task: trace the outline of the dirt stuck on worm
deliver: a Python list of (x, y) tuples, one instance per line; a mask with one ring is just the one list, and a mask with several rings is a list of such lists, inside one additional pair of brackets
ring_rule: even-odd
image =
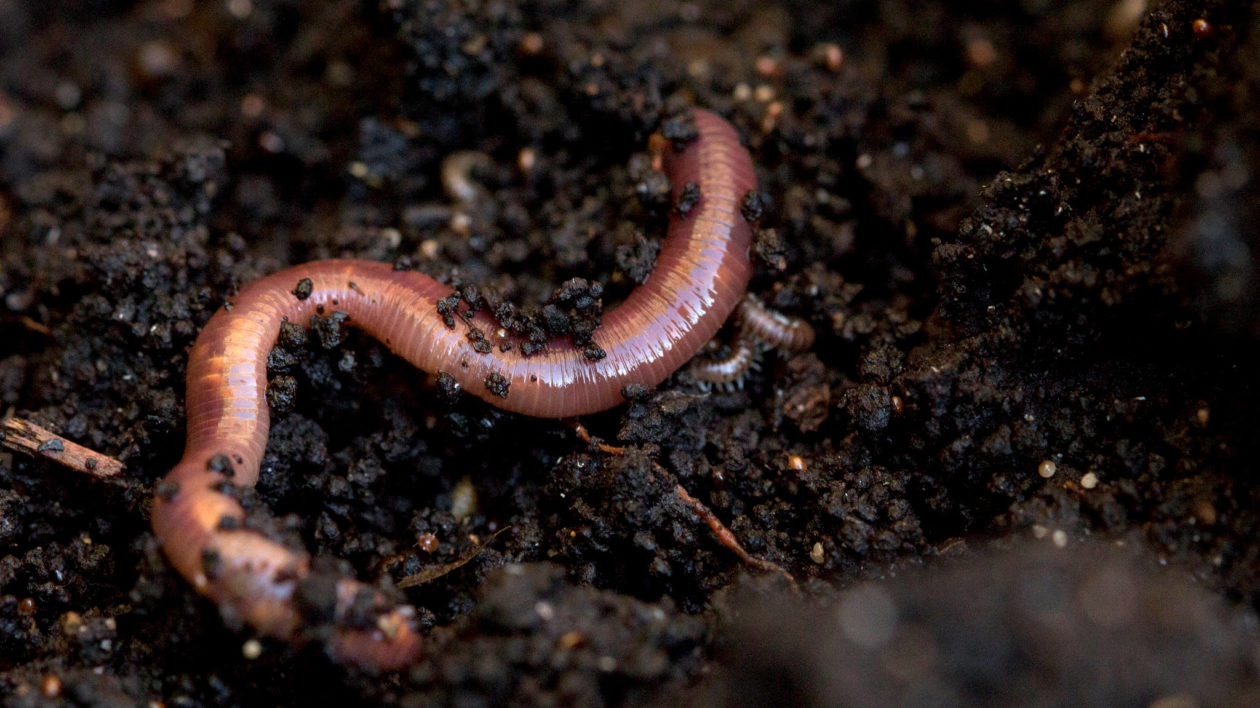
[[(809, 702), (1001, 701), (1001, 693), (970, 692), (1015, 674), (1052, 700), (1144, 704), (1188, 695), (1204, 705), (1255, 703), (1254, 610), (1260, 559), (1256, 490), (1257, 196), (1260, 2), (1207, 2), (1096, 3), (994, 4), (958, 14), (954, 3), (654, 3), (256, 2), (0, 3), (0, 404), (15, 415), (126, 463), (121, 479), (93, 481), (47, 460), (0, 452), (0, 693), (10, 705), (268, 705), (334, 701), (357, 704), (711, 704), (787, 695)], [(425, 653), (414, 669), (382, 678), (337, 668), (318, 650), (255, 640), (169, 570), (148, 529), (149, 496), (183, 449), (185, 352), (204, 322), (245, 283), (294, 263), (342, 255), (396, 263), (512, 304), (531, 327), (571, 336), (645, 278), (672, 205), (646, 148), (651, 131), (682, 141), (687, 126), (670, 120), (689, 104), (721, 112), (746, 136), (764, 193), (752, 291), (768, 306), (811, 321), (819, 340), (802, 355), (768, 355), (740, 389), (705, 391), (681, 374), (582, 424), (627, 454), (607, 455), (563, 425), (505, 414), (405, 364), (334, 317), (283, 334), (269, 366), (273, 427), (259, 485), (242, 503), (269, 537), (317, 552), (319, 568), (389, 582), (450, 569), (402, 593), (419, 609)], [(745, 570), (672, 491), (678, 483), (709, 506), (752, 554), (788, 568), (800, 587)], [(462, 149), (491, 156), (471, 173), (482, 195), (462, 202), (443, 192), (441, 162)], [(1187, 666), (1210, 656), (1218, 683), (1205, 686)], [(1127, 663), (1153, 669), (1117, 682), (1111, 668)], [(578, 277), (568, 299), (547, 300)]]

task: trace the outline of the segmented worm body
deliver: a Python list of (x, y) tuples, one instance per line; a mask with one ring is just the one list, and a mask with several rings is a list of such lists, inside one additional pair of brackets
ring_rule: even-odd
[(738, 337), (751, 340), (768, 347), (790, 352), (799, 352), (807, 350), (813, 343), (815, 336), (813, 328), (803, 319), (786, 316), (779, 312), (766, 307), (757, 296), (750, 293), (745, 295), (736, 309), (733, 317)]
[(778, 349), (788, 352), (806, 351), (813, 343), (815, 335), (813, 328), (805, 320), (786, 316), (768, 308), (754, 295), (750, 293), (743, 297), (732, 316), (735, 332), (728, 355), (720, 359), (695, 361), (690, 367), (691, 375), (703, 384), (728, 388), (742, 385), (748, 371), (757, 369), (760, 354), (766, 349)]
[(152, 515), (155, 532), (173, 566), (228, 617), (249, 624), (262, 634), (296, 642), (322, 638), (336, 659), (374, 670), (392, 670), (416, 660), (420, 645), (410, 607), (397, 605), (377, 591), (350, 578), (327, 577), (313, 571), (308, 554), (287, 548), (246, 525), (233, 488), (254, 486), (268, 434), (266, 360), (284, 320), (304, 325), (317, 313), (346, 312), (350, 323), (376, 337), (404, 359), (427, 371), (448, 373), (469, 392), (501, 408), (532, 416), (569, 417), (607, 409), (623, 402), (622, 389), (631, 384), (656, 385), (689, 360), (713, 336), (743, 296), (752, 271), (748, 255), (753, 227), (740, 215), (739, 202), (756, 185), (752, 162), (733, 128), (717, 115), (696, 109), (697, 138), (680, 151), (668, 153), (664, 164), (676, 201), (686, 188), (695, 205), (685, 214), (671, 214), (667, 235), (649, 279), (606, 316), (594, 339), (607, 355), (594, 362), (569, 341), (552, 341), (544, 351), (529, 356), (483, 311), (465, 317), (439, 312), (438, 304), (452, 289), (419, 273), (395, 270), (389, 264), (350, 260), (320, 261), (288, 269), (248, 285), (209, 321), (190, 353), (187, 383), (187, 443), (184, 456), (158, 487)]
[(698, 359), (690, 365), (691, 376), (701, 383), (703, 390), (708, 391), (714, 386), (728, 391), (742, 387), (745, 377), (749, 371), (759, 369), (760, 350), (755, 342), (738, 336), (730, 343), (730, 350), (725, 357), (717, 359)]

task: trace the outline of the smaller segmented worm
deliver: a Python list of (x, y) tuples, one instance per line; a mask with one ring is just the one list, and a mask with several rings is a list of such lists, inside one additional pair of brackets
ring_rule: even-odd
[(748, 371), (757, 369), (760, 355), (765, 349), (777, 349), (788, 352), (806, 351), (813, 343), (815, 336), (813, 328), (803, 319), (789, 317), (768, 308), (754, 295), (748, 292), (740, 302), (732, 316), (735, 332), (728, 355), (718, 360), (696, 360), (690, 367), (691, 376), (706, 386), (717, 386), (725, 388), (741, 387)]
[[(751, 159), (733, 128), (716, 114), (694, 110), (695, 140), (665, 152), (662, 162), (678, 209), (671, 213), (666, 237), (649, 278), (606, 316), (594, 334), (595, 350), (553, 340), (544, 351), (530, 354), (485, 311), (474, 312), (446, 287), (424, 275), (373, 262), (334, 259), (298, 266), (251, 283), (211, 318), (190, 352), (187, 382), (187, 443), (183, 458), (158, 485), (152, 515), (154, 530), (173, 566), (235, 623), (249, 624), (262, 634), (294, 642), (322, 640), (336, 659), (372, 670), (393, 670), (416, 660), (420, 646), (412, 609), (355, 580), (316, 573), (306, 552), (287, 548), (248, 524), (236, 491), (255, 485), (269, 430), (266, 363), (283, 321), (305, 324), (315, 315), (337, 312), (421, 369), (448, 374), (467, 391), (505, 410), (541, 417), (570, 417), (619, 406), (628, 385), (655, 386), (688, 361), (717, 331), (743, 297), (752, 271), (749, 255), (753, 227), (741, 213), (740, 202), (757, 186)], [(744, 327), (762, 332), (761, 317), (750, 310)]]
[(452, 153), (443, 159), (440, 170), (440, 178), (444, 191), (454, 200), (464, 203), (472, 202), (487, 190), (473, 180), (473, 169), (489, 167), (492, 163), (491, 157), (483, 152), (464, 150)]
[(749, 293), (742, 299), (733, 316), (738, 336), (758, 342), (772, 348), (788, 352), (801, 352), (811, 348), (815, 338), (814, 330), (805, 320), (786, 316), (774, 310), (769, 309), (754, 295)]
[(761, 353), (756, 342), (736, 335), (730, 345), (730, 352), (720, 359), (697, 359), (690, 365), (689, 370), (693, 378), (700, 382), (702, 390), (707, 391), (714, 387), (729, 391), (738, 388), (742, 389), (743, 383), (748, 372), (760, 368), (759, 360)]

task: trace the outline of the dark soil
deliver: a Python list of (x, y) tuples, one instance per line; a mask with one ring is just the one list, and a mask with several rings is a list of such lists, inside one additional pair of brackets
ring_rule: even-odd
[[(827, 704), (1256, 705), (1260, 680), (1254, 612), (1260, 601), (1256, 374), (1246, 367), (1260, 352), (1260, 2), (1152, 1), (1142, 20), (1124, 15), (1133, 2), (689, 2), (173, 0), (0, 2), (0, 397), (5, 415), (19, 415), (127, 463), (125, 480), (99, 483), (43, 460), (0, 453), (0, 691), (7, 705), (550, 704)], [(507, 415), (396, 359), (382, 346), (333, 321), (286, 335), (272, 358), (274, 429), (256, 498), (279, 516), (278, 529), (361, 577), (394, 581), (457, 561), (503, 531), (467, 564), (404, 593), (421, 610), (428, 648), (413, 671), (378, 678), (333, 666), (320, 649), (263, 641), (261, 654), (166, 565), (147, 525), (152, 486), (181, 455), (186, 352), (202, 324), (242, 284), (291, 263), (341, 255), (400, 263), (541, 313), (532, 323), (579, 314), (598, 286), (610, 306), (646, 275), (665, 221), (661, 179), (645, 167), (647, 135), (688, 104), (721, 111), (746, 135), (766, 197), (753, 291), (779, 310), (808, 318), (820, 335), (811, 353), (770, 359), (739, 391), (706, 393), (682, 374), (620, 408), (582, 421), (597, 436), (630, 449), (618, 458), (581, 442), (568, 425)], [(801, 586), (746, 570), (672, 491), (678, 483), (709, 505), (754, 555), (783, 564)], [(484, 151), (473, 201), (456, 202), (443, 191), (438, 165), (456, 150)]]

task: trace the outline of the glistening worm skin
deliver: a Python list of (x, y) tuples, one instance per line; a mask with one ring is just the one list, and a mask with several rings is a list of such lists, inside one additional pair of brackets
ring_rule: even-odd
[[(244, 513), (230, 488), (254, 486), (268, 434), (266, 361), (283, 320), (304, 324), (315, 314), (345, 311), (351, 322), (421, 369), (450, 374), (468, 391), (501, 408), (532, 416), (559, 418), (600, 411), (621, 404), (623, 387), (632, 384), (656, 385), (689, 360), (720, 327), (744, 294), (752, 271), (748, 255), (753, 227), (740, 215), (739, 200), (756, 186), (753, 166), (734, 129), (714, 113), (694, 111), (698, 138), (679, 152), (667, 154), (664, 164), (676, 201), (689, 181), (699, 187), (699, 201), (685, 215), (671, 214), (667, 235), (649, 279), (606, 317), (594, 338), (607, 357), (593, 362), (568, 341), (553, 341), (545, 351), (524, 357), (517, 345), (503, 352), (496, 322), (479, 312), (470, 321), (493, 346), (468, 338), (468, 323), (449, 328), (436, 306), (452, 290), (422, 274), (394, 270), (389, 264), (349, 260), (321, 261), (295, 267), (251, 283), (211, 319), (191, 350), (187, 382), (187, 444), (183, 458), (158, 486), (152, 516), (155, 532), (173, 566), (219, 606), (225, 617), (252, 625), (260, 634), (297, 642), (321, 637), (336, 659), (374, 670), (393, 670), (416, 660), (420, 647), (410, 607), (393, 605), (379, 593), (350, 578), (328, 578), (312, 572), (309, 555), (287, 548), (242, 525)], [(332, 621), (316, 631), (314, 618)]]

